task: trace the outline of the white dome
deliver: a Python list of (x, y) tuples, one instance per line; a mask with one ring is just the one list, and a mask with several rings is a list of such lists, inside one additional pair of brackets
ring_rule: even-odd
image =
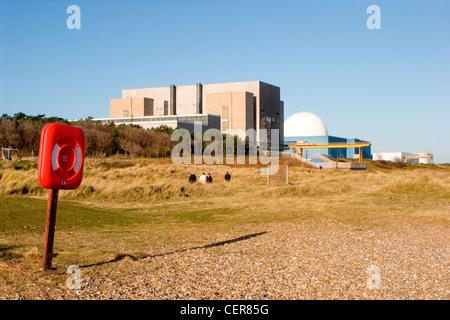
[(287, 137), (312, 136), (327, 136), (328, 134), (327, 128), (321, 118), (314, 114), (309, 112), (299, 112), (289, 117), (284, 123), (284, 136)]

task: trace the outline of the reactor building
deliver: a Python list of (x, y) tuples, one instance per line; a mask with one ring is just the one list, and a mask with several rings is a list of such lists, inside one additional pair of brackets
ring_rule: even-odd
[(285, 151), (296, 152), (301, 158), (311, 160), (318, 154), (326, 157), (335, 159), (340, 158), (361, 159), (372, 159), (371, 146), (371, 142), (353, 138), (346, 138), (333, 136), (329, 135), (326, 125), (320, 117), (310, 112), (299, 112), (289, 117), (284, 124), (284, 137)]

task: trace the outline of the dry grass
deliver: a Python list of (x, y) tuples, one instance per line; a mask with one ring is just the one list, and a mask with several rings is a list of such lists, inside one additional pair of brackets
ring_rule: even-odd
[[(343, 208), (354, 203), (362, 203), (361, 208), (376, 211), (382, 202), (392, 207), (392, 202), (430, 204), (441, 202), (448, 203), (450, 186), (450, 169), (426, 170), (393, 170), (373, 169), (366, 171), (328, 170), (313, 170), (292, 159), (282, 159), (280, 166), (289, 165), (289, 184), (267, 185), (267, 178), (259, 173), (261, 165), (175, 165), (168, 159), (87, 159), (83, 182), (76, 191), (61, 191), (59, 199), (105, 208), (122, 208), (147, 209), (149, 204), (173, 208), (191, 208), (195, 210), (238, 207), (236, 211), (241, 212), (242, 205), (252, 212), (266, 206), (270, 212), (286, 211), (291, 215), (291, 203), (314, 203), (312, 210), (318, 208), (327, 215), (336, 211), (328, 205), (335, 202), (343, 204)], [(2, 169), (0, 196), (9, 196), (13, 195), (30, 196), (45, 200), (48, 192), (40, 187), (36, 178), (37, 170), (32, 167), (27, 170)], [(202, 172), (211, 173), (215, 181), (211, 184), (190, 184), (187, 180), (192, 171), (199, 177)], [(435, 217), (439, 220), (446, 218), (446, 214), (435, 214), (436, 210), (430, 210), (430, 217)], [(227, 183), (223, 177), (228, 170), (233, 178)], [(342, 209), (336, 213), (338, 219), (345, 215)]]
[[(319, 212), (321, 217), (326, 216), (340, 220), (348, 220), (346, 212), (351, 216), (359, 216), (346, 208), (364, 211), (370, 210), (371, 214), (366, 216), (374, 218), (379, 207), (389, 206), (389, 211), (396, 211), (399, 203), (427, 208), (427, 212), (413, 215), (427, 217), (441, 221), (446, 220), (448, 211), (435, 210), (436, 203), (441, 203), (444, 209), (450, 197), (450, 169), (426, 170), (393, 170), (373, 169), (365, 171), (331, 170), (314, 171), (291, 159), (282, 159), (280, 166), (289, 165), (289, 184), (268, 185), (266, 177), (259, 174), (260, 165), (175, 165), (168, 159), (87, 159), (83, 183), (77, 190), (60, 192), (60, 199), (95, 207), (107, 209), (115, 208), (119, 209), (148, 210), (150, 205), (167, 210), (211, 210), (225, 208), (235, 211), (251, 220), (272, 220), (274, 215), (278, 218), (296, 217), (295, 209), (307, 202), (309, 211)], [(48, 192), (40, 187), (36, 178), (36, 170), (32, 166), (27, 170), (2, 169), (0, 196), (29, 196), (45, 200)], [(202, 172), (211, 173), (215, 181), (211, 184), (190, 184), (187, 180), (192, 171), (199, 177)], [(227, 183), (223, 177), (228, 170), (233, 178)], [(256, 214), (262, 207), (266, 208), (263, 214)], [(396, 215), (392, 214), (384, 217), (390, 218)]]
[[(383, 194), (393, 193), (420, 196), (426, 195), (436, 197), (445, 196), (450, 188), (449, 170), (386, 170), (352, 171), (325, 171), (312, 173), (311, 169), (303, 167), (290, 159), (282, 160), (280, 166), (290, 165), (289, 178), (289, 185), (267, 186), (267, 178), (259, 174), (260, 165), (237, 166), (215, 165), (175, 165), (168, 159), (111, 159), (105, 160), (87, 159), (83, 182), (78, 190), (61, 192), (62, 199), (116, 202), (158, 202), (172, 200), (193, 199), (206, 196), (223, 197), (252, 194), (252, 198), (256, 196), (264, 198), (323, 196), (349, 194), (362, 194), (376, 192)], [(36, 169), (20, 170), (2, 169), (0, 195), (19, 195), (46, 196), (47, 192), (38, 185)], [(193, 171), (198, 176), (203, 172), (212, 174), (215, 183), (209, 185), (189, 184), (186, 179)], [(227, 184), (223, 178), (226, 171), (230, 171), (233, 179)]]

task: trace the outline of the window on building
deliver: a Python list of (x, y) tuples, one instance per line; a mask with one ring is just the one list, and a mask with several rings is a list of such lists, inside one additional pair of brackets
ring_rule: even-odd
[(128, 110), (123, 110), (123, 114), (122, 117), (125, 118), (129, 117), (129, 113)]

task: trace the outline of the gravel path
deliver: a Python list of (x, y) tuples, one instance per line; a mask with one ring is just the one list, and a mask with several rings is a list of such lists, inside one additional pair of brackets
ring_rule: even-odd
[(441, 226), (399, 226), (368, 230), (338, 223), (318, 223), (302, 222), (257, 225), (253, 233), (239, 234), (239, 230), (230, 231), (215, 242), (205, 243), (205, 247), (167, 248), (159, 252), (155, 249), (140, 256), (118, 256), (115, 260), (99, 265), (81, 267), (82, 290), (69, 290), (64, 286), (47, 293), (47, 298), (100, 299), (315, 299), (449, 299), (448, 228)]

